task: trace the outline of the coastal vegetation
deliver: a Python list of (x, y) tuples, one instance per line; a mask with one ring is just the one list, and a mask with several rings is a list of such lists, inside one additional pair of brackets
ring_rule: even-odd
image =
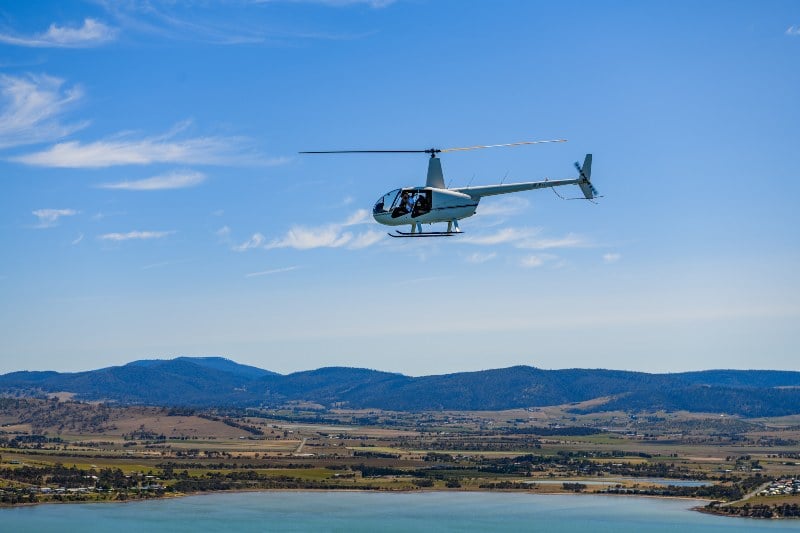
[(800, 417), (750, 418), (668, 411), (638, 412), (575, 413), (574, 404), (498, 411), (436, 411), (410, 412), (369, 409), (326, 408), (315, 403), (290, 404), (274, 408), (211, 408), (123, 406), (106, 403), (88, 403), (55, 397), (49, 398), (0, 398), (0, 504), (9, 505), (51, 502), (123, 501), (167, 497), (199, 492), (239, 490), (367, 490), (386, 491), (459, 490), (521, 491), (537, 493), (591, 493), (712, 499), (704, 511), (737, 516), (793, 516), (800, 497), (783, 486), (780, 496), (772, 496), (768, 489), (775, 480), (800, 478)]

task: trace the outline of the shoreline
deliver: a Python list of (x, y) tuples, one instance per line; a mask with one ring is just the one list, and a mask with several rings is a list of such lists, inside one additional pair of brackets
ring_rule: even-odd
[[(184, 493), (166, 493), (159, 497), (147, 498), (133, 498), (122, 500), (63, 501), (53, 500), (12, 504), (0, 504), (0, 514), (4, 510), (9, 509), (47, 505), (81, 505), (132, 504), (155, 501), (177, 499), (200, 496), (210, 496), (226, 494), (263, 493), (341, 493), (419, 494), (430, 493), (498, 493), (538, 495), (545, 496), (570, 496), (574, 497), (593, 496), (624, 498), (639, 498), (674, 501), (711, 502), (716, 500), (703, 498), (680, 496), (669, 496), (638, 494), (615, 494), (596, 492), (546, 491), (502, 489), (492, 490), (446, 489), (434, 489), (424, 488), (393, 490), (382, 490), (347, 488), (337, 489), (271, 488), (265, 489), (255, 488), (249, 489), (238, 489), (211, 491), (200, 491)], [(717, 512), (705, 506), (692, 506), (686, 510), (705, 514), (730, 518), (741, 518), (759, 520), (797, 520), (797, 517), (773, 516), (769, 517), (749, 516)]]
[[(681, 496), (640, 495), (636, 494), (617, 494), (586, 492), (558, 491), (545, 491), (500, 489), (492, 490), (480, 489), (476, 490), (462, 489), (434, 489), (424, 488), (389, 490), (361, 489), (353, 488), (331, 489), (293, 488), (284, 489), (280, 488), (237, 488), (239, 489), (208, 491), (200, 491), (181, 493), (165, 493), (160, 497), (140, 498), (131, 498), (123, 500), (112, 499), (84, 501), (66, 501), (52, 500), (11, 504), (0, 504), (0, 510), (43, 505), (60, 505), (133, 504), (143, 502), (199, 496), (206, 496), (224, 494), (253, 493), (365, 493), (398, 494), (449, 493), (498, 493), (540, 495), (545, 496), (598, 496), (624, 498), (643, 498), (665, 500), (679, 500), (709, 502), (714, 500)], [(702, 509), (698, 507), (691, 510)]]
[(715, 511), (706, 507), (693, 507), (691, 510), (714, 516), (718, 516), (735, 519), (769, 520), (800, 520), (800, 517), (773, 516), (769, 517), (765, 517), (745, 515), (733, 514), (718, 512)]

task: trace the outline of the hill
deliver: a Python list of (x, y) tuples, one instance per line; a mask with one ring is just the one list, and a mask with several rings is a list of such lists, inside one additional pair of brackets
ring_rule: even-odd
[(682, 410), (693, 412), (716, 412), (750, 417), (800, 414), (800, 372), (753, 370), (719, 370), (666, 374), (596, 369), (544, 370), (528, 366), (418, 377), (358, 368), (332, 367), (283, 375), (218, 357), (180, 357), (172, 360), (142, 360), (123, 365), (76, 373), (40, 372), (14, 372), (0, 376), (0, 394), (7, 396), (42, 396), (58, 392), (71, 392), (76, 399), (138, 405), (208, 407), (213, 406), (250, 407), (273, 407), (296, 401), (314, 402), (327, 407), (370, 408), (405, 411), (440, 410), (497, 410), (577, 403), (600, 398), (605, 400), (574, 408), (576, 412)]

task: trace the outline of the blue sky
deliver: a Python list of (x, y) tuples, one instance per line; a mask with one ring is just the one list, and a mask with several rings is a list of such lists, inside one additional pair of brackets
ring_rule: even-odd
[[(608, 368), (663, 372), (715, 368), (799, 369), (800, 311), (799, 157), (800, 137), (800, 5), (796, 2), (591, 2), (378, 0), (152, 2), (0, 2), (0, 245), (0, 373), (22, 369), (72, 371), (182, 355), (220, 355), (281, 373), (341, 364), (421, 375), (527, 364), (544, 368)], [(388, 189), (425, 183), (425, 155), (299, 156), (301, 150), (453, 147), (566, 137), (567, 143), (442, 154), (446, 182), (456, 186), (574, 177), (573, 162), (594, 154), (593, 181), (604, 197), (597, 203), (563, 201), (547, 190), (483, 199), (476, 216), (462, 222), (463, 236), (445, 239), (393, 240), (368, 215), (371, 205)]]

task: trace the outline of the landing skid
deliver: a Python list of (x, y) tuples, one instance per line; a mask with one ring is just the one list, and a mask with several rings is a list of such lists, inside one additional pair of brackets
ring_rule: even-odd
[(463, 233), (461, 232), (452, 231), (424, 232), (404, 232), (399, 230), (394, 233), (388, 233), (389, 237), (400, 238), (439, 237), (444, 237), (456, 235)]

